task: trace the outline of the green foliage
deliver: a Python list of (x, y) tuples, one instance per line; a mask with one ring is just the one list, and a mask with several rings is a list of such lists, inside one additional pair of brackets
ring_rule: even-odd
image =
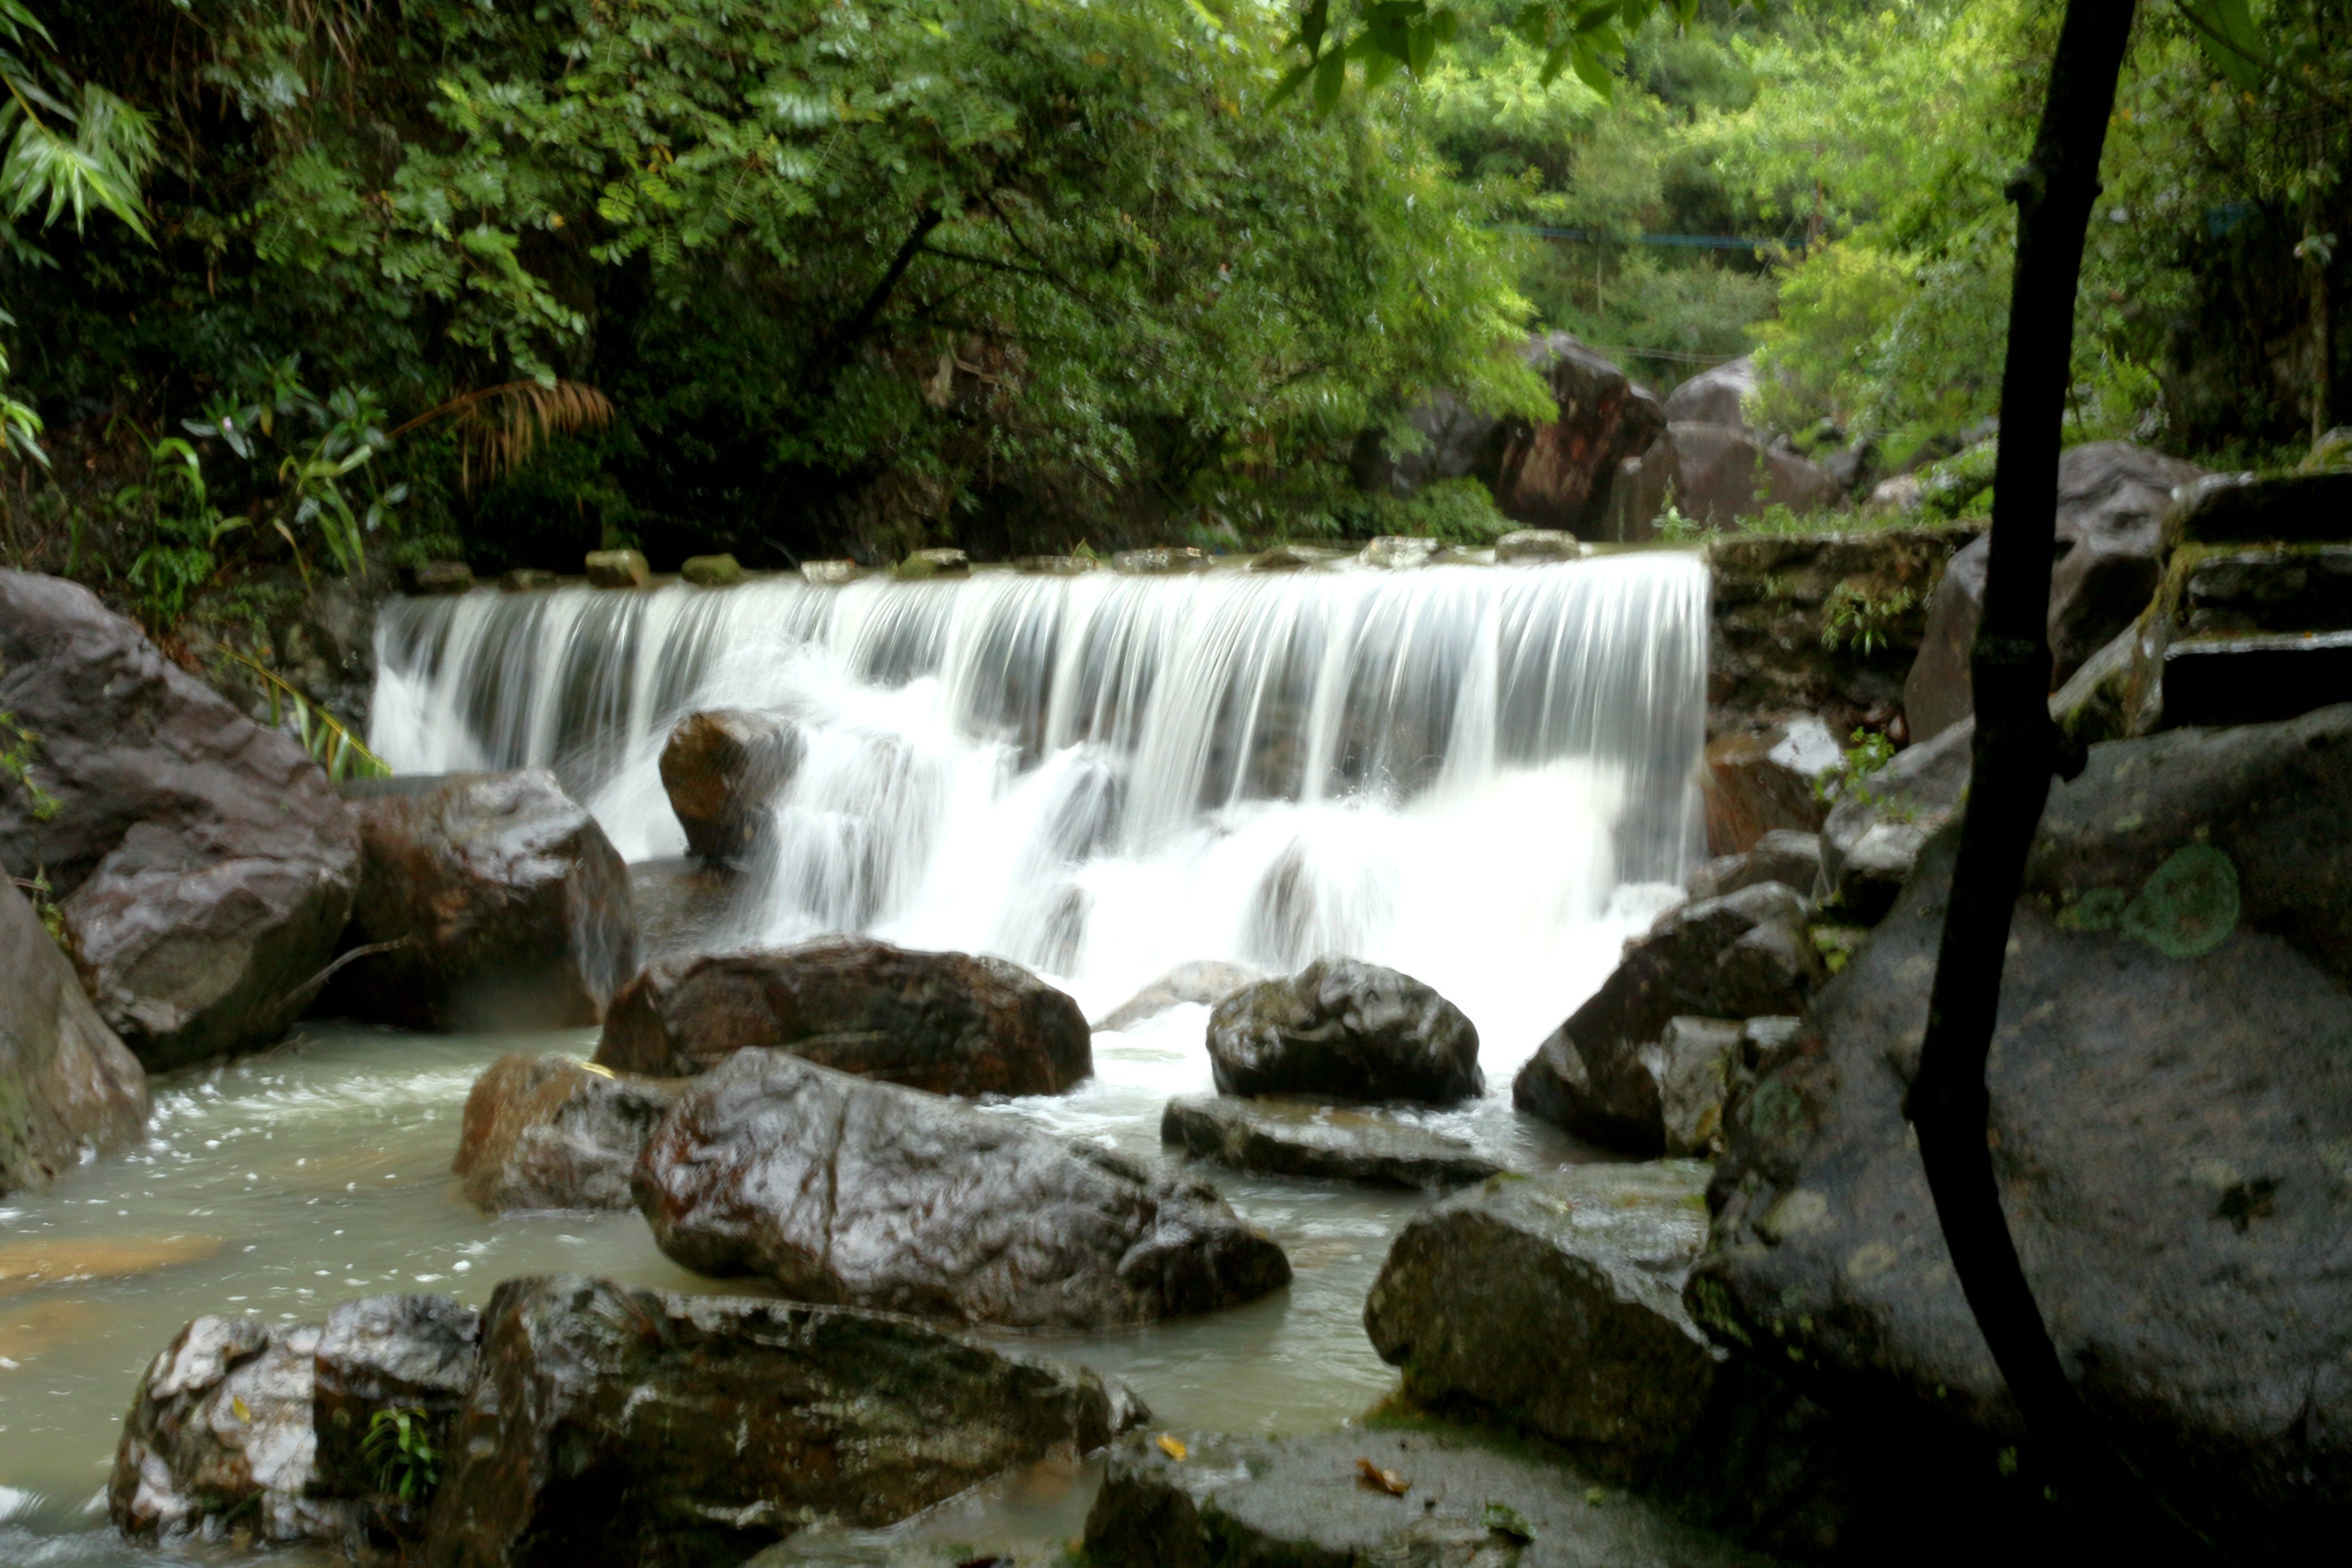
[(1816, 778), (1813, 787), (1816, 799), (1826, 805), (1849, 800), (1866, 805), (1879, 804), (1885, 798), (1869, 787), (1868, 781), (1886, 767), (1895, 756), (1895, 747), (1884, 734), (1859, 727), (1851, 733), (1838, 767)]
[(1825, 651), (1853, 650), (1866, 658), (1886, 647), (1895, 624), (1920, 603), (1917, 589), (1906, 587), (1890, 594), (1874, 594), (1867, 586), (1847, 579), (1835, 585), (1824, 604), (1820, 644)]
[(38, 737), (21, 726), (11, 712), (0, 710), (0, 778), (13, 782), (26, 796), (33, 820), (44, 822), (53, 819), (59, 810), (59, 802), (32, 777), (30, 768), (37, 750)]
[(1472, 548), (1489, 547), (1517, 526), (1498, 510), (1485, 485), (1474, 478), (1435, 480), (1402, 500), (1383, 496), (1368, 498), (1363, 518), (1351, 520), (1350, 534), (1420, 536)]
[(348, 777), (378, 778), (392, 776), (392, 767), (351, 732), (339, 719), (310, 702), (299, 689), (249, 654), (224, 646), (215, 650), (260, 680), (266, 695), (269, 725), (286, 730), (300, 742), (306, 751), (337, 782)]
[(362, 1441), (362, 1455), (373, 1468), (379, 1491), (404, 1502), (419, 1503), (429, 1498), (440, 1481), (440, 1453), (431, 1444), (425, 1411), (416, 1408), (400, 1407), (375, 1410)]
[(1945, 521), (1990, 515), (1999, 442), (1995, 439), (1979, 442), (1918, 470), (1920, 513), (1927, 521)]

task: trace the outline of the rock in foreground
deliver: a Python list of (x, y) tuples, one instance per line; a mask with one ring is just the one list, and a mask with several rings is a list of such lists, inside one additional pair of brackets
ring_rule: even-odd
[(132, 623), (106, 610), (87, 589), (58, 579), (0, 570), (0, 710), (33, 739), (27, 775), (56, 805), (53, 812), (13, 782), (0, 786), (0, 861), (25, 874), (46, 868), (104, 1021), (151, 1070), (269, 1044), (300, 1014), (309, 984), (331, 957), (360, 877), (357, 837), (323, 772), (291, 737), (261, 727), (162, 656)]
[(1353, 1181), (1412, 1189), (1444, 1189), (1485, 1180), (1503, 1168), (1465, 1142), (1381, 1113), (1307, 1102), (1192, 1094), (1170, 1100), (1162, 1116), (1161, 1142), (1237, 1171), (1287, 1176)]
[(483, 1371), (458, 1421), (424, 1556), (436, 1568), (732, 1568), (768, 1542), (821, 1519), (875, 1528), (905, 1518), (1014, 1465), (1093, 1450), (1142, 1415), (1093, 1373), (1008, 1356), (901, 1319), (772, 1300), (662, 1295), (577, 1277), (508, 1280), (496, 1290), (483, 1318)]
[(672, 1081), (612, 1074), (559, 1054), (531, 1057), (519, 1053), (506, 1056), (478, 1077), (466, 1103), (460, 1145), (451, 1169), (463, 1182), (467, 1199), (487, 1213), (566, 1209), (614, 1210), (633, 1207), (630, 1182), (635, 1163), (654, 1127), (677, 1097), (678, 1086)]
[(708, 864), (729, 865), (748, 858), (768, 830), (773, 801), (797, 771), (804, 745), (798, 727), (783, 714), (745, 710), (713, 710), (690, 714), (674, 728), (660, 756), (659, 773), (673, 810), (687, 835), (688, 852)]
[(837, 938), (791, 948), (704, 955), (651, 965), (627, 985), (612, 1007), (594, 1060), (615, 1070), (665, 1077), (703, 1073), (744, 1047), (776, 1047), (836, 1069), (947, 1095), (1059, 1093), (1092, 1074), (1091, 1037), (1076, 1003), (1016, 964), (996, 958), (906, 950), (867, 938)]
[[(2091, 1415), (2162, 1492), (2247, 1561), (2283, 1560), (2352, 1521), (2352, 1301), (2342, 1274), (2352, 1139), (2352, 864), (2342, 827), (2352, 809), (2352, 705), (2284, 722), (2095, 745), (2082, 777), (2054, 785), (2015, 910), (1989, 1075), (1994, 1172), (2029, 1282)], [(2018, 1440), (2019, 1423), (1949, 1264), (1901, 1101), (1916, 1063), (1952, 866), (1956, 829), (1934, 839), (1892, 913), (1817, 1003), (1801, 1048), (1731, 1109), (1712, 1251), (1692, 1283), (1702, 1320), (1777, 1355), (1832, 1399), (1863, 1401), (1913, 1430), (1962, 1429), (1991, 1446)]]
[(594, 1025), (619, 987), (636, 970), (638, 937), (626, 868), (593, 819), (542, 769), (511, 773), (415, 776), (356, 782), (344, 787), (364, 845), (364, 870), (348, 939), (350, 945), (399, 944), (356, 959), (337, 974), (324, 1005), (360, 1017), (421, 1029), (552, 1027)]
[(1360, 1102), (1409, 1100), (1446, 1106), (1483, 1093), (1476, 1030), (1465, 1015), (1433, 989), (1400, 972), (1350, 959), (1323, 957), (1290, 977), (1262, 981), (1223, 998), (1212, 1014), (1206, 1033), (1216, 1088), (1228, 1096), (1279, 1095)]
[(1209, 1185), (1156, 1175), (1088, 1142), (1066, 1142), (1006, 1118), (906, 1089), (837, 1074), (777, 1050), (743, 1050), (692, 1084), (647, 1144), (635, 1173), (635, 1195), (663, 1250), (684, 1266), (710, 1274), (763, 1273), (793, 1299), (856, 1304), (952, 1321), (1083, 1330), (1142, 1322), (1239, 1304), (1288, 1282), (1289, 1266), (1277, 1246), (1237, 1219)]
[(90, 1005), (71, 965), (2, 866), (0, 869), (0, 1194), (40, 1185), (78, 1164), (88, 1151), (109, 1149), (136, 1138), (145, 1124), (149, 1103), (145, 1072)]

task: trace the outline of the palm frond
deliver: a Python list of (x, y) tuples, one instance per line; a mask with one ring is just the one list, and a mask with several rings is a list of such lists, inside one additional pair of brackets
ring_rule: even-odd
[(394, 437), (444, 417), (452, 417), (460, 435), (461, 482), (470, 491), (478, 474), (487, 483), (509, 475), (526, 464), (543, 443), (559, 435), (572, 435), (610, 425), (614, 407), (604, 392), (584, 384), (558, 379), (544, 383), (534, 380), (515, 381), (463, 394), (424, 412), (392, 432)]

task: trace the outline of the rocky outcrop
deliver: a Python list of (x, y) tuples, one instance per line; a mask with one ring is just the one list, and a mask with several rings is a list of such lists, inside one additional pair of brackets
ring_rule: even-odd
[(772, 712), (732, 709), (698, 711), (680, 721), (673, 729), (660, 756), (659, 773), (672, 808), (687, 835), (688, 852), (709, 865), (735, 865), (752, 855), (769, 829), (773, 802), (796, 773), (805, 746), (799, 728), (788, 716)]
[[(2013, 913), (1988, 1081), (1994, 1173), (2026, 1277), (2090, 1415), (2163, 1495), (2244, 1561), (2267, 1561), (2336, 1532), (2352, 1507), (2352, 1453), (2335, 1436), (2352, 1425), (2352, 1318), (2342, 1279), (2347, 1151), (2352, 1151), (2352, 901), (2342, 825), (2352, 805), (2352, 705), (2286, 723), (2167, 734), (2095, 746), (2082, 777), (2054, 785)], [(1876, 1410), (1890, 1446), (1955, 1429), (1990, 1447), (2019, 1440), (2020, 1422), (1952, 1272), (1901, 1102), (1916, 1064), (1958, 832), (1936, 837), (1895, 909), (1814, 1005), (1804, 1039), (1729, 1111), (1730, 1145), (1716, 1182), (1714, 1240), (1690, 1290), (1701, 1321), (1805, 1378), (1822, 1401)]]
[(1664, 400), (1664, 412), (1669, 423), (1696, 423), (1747, 428), (1746, 404), (1756, 393), (1757, 374), (1753, 355), (1742, 355), (1703, 372), (1681, 383)]
[(629, 984), (612, 1007), (594, 1060), (614, 1070), (665, 1077), (702, 1073), (745, 1047), (776, 1047), (833, 1068), (946, 1095), (1060, 1093), (1092, 1074), (1091, 1035), (1076, 1003), (1017, 965), (992, 957), (906, 950), (869, 938), (838, 938), (792, 948), (703, 955), (652, 965)]
[(615, 1074), (557, 1054), (535, 1057), (516, 1053), (502, 1058), (477, 1079), (465, 1106), (460, 1144), (452, 1166), (471, 1203), (487, 1213), (561, 1209), (614, 1210), (632, 1208), (631, 1177), (644, 1144), (678, 1094), (676, 1081)]
[(1400, 972), (1350, 959), (1322, 958), (1289, 977), (1264, 980), (1223, 998), (1212, 1013), (1206, 1035), (1216, 1088), (1227, 1096), (1275, 1095), (1360, 1103), (1403, 1100), (1446, 1106), (1484, 1093), (1476, 1029), (1460, 1010), (1430, 987)]
[(778, 1050), (742, 1050), (693, 1083), (648, 1142), (635, 1173), (635, 1196), (664, 1251), (685, 1267), (713, 1274), (763, 1273), (793, 1299), (861, 1305), (952, 1321), (1087, 1331), (1204, 1311), (1254, 1299), (1288, 1281), (1289, 1267), (1278, 1247), (1241, 1222), (1207, 1184), (1159, 1176), (1089, 1142), (1066, 1142), (1010, 1120), (916, 1091), (832, 1072)]
[(109, 1150), (138, 1138), (145, 1124), (149, 1105), (145, 1071), (90, 1005), (74, 969), (4, 868), (0, 867), (0, 1194), (44, 1185), (95, 1152)]
[(1721, 897), (1768, 882), (1778, 882), (1801, 893), (1811, 893), (1819, 879), (1823, 858), (1820, 834), (1782, 828), (1761, 834), (1745, 852), (1719, 856), (1704, 864), (1685, 882), (1686, 890), (1695, 900)]
[(1670, 503), (1684, 519), (1702, 527), (1731, 529), (1777, 505), (1802, 513), (1831, 509), (1844, 499), (1840, 486), (1829, 474), (1795, 452), (1767, 446), (1759, 435), (1735, 425), (1675, 422), (1643, 454), (1623, 460), (1617, 474), (1608, 537), (1630, 542), (1657, 537), (1658, 520)]
[(1682, 1016), (1738, 1020), (1799, 1014), (1823, 971), (1808, 931), (1804, 898), (1780, 884), (1768, 883), (1668, 911), (1645, 937), (1628, 944), (1624, 958), (1601, 987), (1541, 1045), (1514, 1081), (1514, 1104), (1588, 1140), (1633, 1154), (1654, 1155), (1664, 1150), (1665, 1135), (1662, 1092), (1668, 1068), (1659, 1046), (1670, 1021)]
[(1090, 1026), (1097, 1031), (1123, 1031), (1184, 1004), (1211, 1005), (1265, 976), (1255, 966), (1226, 961), (1204, 960), (1180, 964), (1159, 977), (1126, 1002)]
[(1191, 1156), (1247, 1173), (1358, 1182), (1412, 1189), (1444, 1189), (1482, 1181), (1503, 1167), (1464, 1141), (1381, 1112), (1298, 1101), (1189, 1094), (1170, 1100), (1160, 1128), (1162, 1142)]
[[(2160, 574), (2160, 532), (2175, 488), (2188, 484), (2205, 471), (2193, 464), (2119, 441), (2072, 447), (2061, 457), (2055, 526), (2058, 553), (2053, 569), (2048, 628), (2053, 657), (2053, 688), (2062, 685), (2102, 647), (2137, 619), (2156, 594)], [(1930, 602), (1917, 659), (1905, 683), (1904, 704), (1913, 742), (1929, 740), (1973, 712), (1968, 662), (1981, 609), (1989, 535), (1956, 554)]]
[(446, 1295), (389, 1294), (338, 1303), (330, 1313), (314, 1352), (311, 1418), (316, 1438), (313, 1490), (316, 1495), (374, 1501), (401, 1510), (395, 1524), (412, 1534), (419, 1520), (424, 1488), (411, 1479), (415, 1496), (402, 1498), (368, 1443), (381, 1417), (404, 1415), (413, 1425), (414, 1439), (437, 1455), (447, 1456), (454, 1420), (476, 1376), (480, 1325), (478, 1312)]
[(1821, 789), (1843, 763), (1843, 750), (1838, 739), (1819, 717), (1801, 716), (1758, 730), (1737, 731), (1710, 739), (1705, 751), (1704, 806), (1708, 852), (1717, 858), (1750, 850), (1764, 836), (1778, 831), (1814, 832), (1827, 811)]
[(1843, 793), (1824, 821), (1821, 840), (1821, 885), (1829, 900), (1846, 919), (1865, 925), (1875, 923), (1894, 903), (1928, 838), (1956, 816), (1969, 780), (1973, 734), (1973, 719), (1900, 752), (1885, 768), (1859, 779)]
[(100, 1016), (151, 1070), (265, 1045), (279, 1036), (309, 999), (308, 984), (331, 957), (359, 878), (358, 839), (324, 773), (291, 737), (260, 727), (162, 656), (131, 623), (108, 611), (84, 588), (57, 579), (0, 570), (0, 711), (32, 740), (27, 777), (39, 795), (0, 774), (0, 861), (25, 874), (46, 869)]
[(899, 1318), (772, 1300), (656, 1294), (577, 1277), (507, 1280), (482, 1315), (482, 1372), (458, 1419), (423, 1557), (436, 1568), (730, 1568), (776, 1538), (823, 1520), (874, 1528), (908, 1517), (1013, 1466), (1094, 1450), (1143, 1414), (1093, 1373), (1006, 1355)]
[(324, 1009), (419, 1029), (550, 1027), (593, 1025), (637, 964), (637, 931), (626, 868), (596, 823), (544, 770), (512, 773), (415, 776), (354, 782), (343, 786), (364, 847), (364, 869), (347, 938), (350, 947), (384, 946), (355, 958), (338, 973), (322, 1003)]

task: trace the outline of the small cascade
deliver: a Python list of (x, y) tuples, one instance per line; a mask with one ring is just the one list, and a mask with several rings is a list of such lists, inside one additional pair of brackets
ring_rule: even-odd
[(1620, 942), (1682, 879), (1697, 847), (1696, 765), (1703, 738), (1708, 583), (1695, 557), (1651, 552), (1560, 564), (1056, 577), (984, 570), (963, 581), (864, 580), (835, 588), (772, 578), (721, 591), (489, 593), (397, 601), (382, 613), (372, 745), (402, 772), (548, 766), (587, 805), (631, 860), (679, 854), (685, 842), (658, 781), (657, 759), (671, 725), (696, 709), (741, 706), (783, 712), (801, 731), (801, 761), (777, 800), (739, 939), (778, 942), (854, 929), (914, 945), (997, 952), (1055, 976), (1097, 1012), (1177, 962), (1224, 957), (1284, 970), (1322, 952), (1346, 952), (1411, 971), (1462, 1003), (1489, 1038), (1494, 1068), (1525, 1053), (1608, 970)]

